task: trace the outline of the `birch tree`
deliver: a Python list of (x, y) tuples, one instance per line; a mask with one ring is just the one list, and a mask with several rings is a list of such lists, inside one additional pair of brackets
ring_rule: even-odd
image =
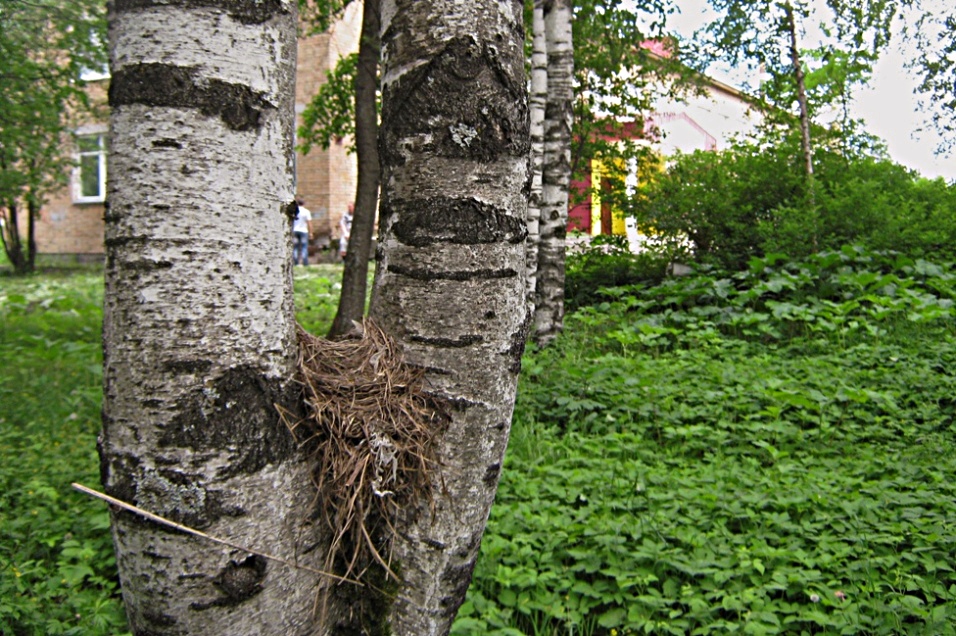
[(111, 125), (113, 135), (106, 221), (106, 295), (104, 313), (104, 396), (101, 456), (103, 483), (109, 494), (180, 523), (298, 564), (291, 568), (253, 554), (175, 532), (125, 512), (112, 512), (112, 529), (122, 590), (133, 634), (283, 635), (312, 633), (312, 612), (319, 575), (306, 569), (322, 563), (310, 521), (310, 475), (296, 443), (277, 416), (274, 404), (295, 410), (299, 393), (291, 386), (297, 350), (292, 307), (290, 224), (294, 215), (293, 108), (297, 13), (294, 0), (216, 3), (201, 0), (113, 0), (110, 11)]
[(534, 339), (540, 344), (545, 344), (554, 339), (563, 327), (565, 248), (568, 202), (568, 191), (571, 169), (571, 139), (574, 60), (571, 23), (572, 13), (571, 0), (546, 0), (543, 5), (547, 59), (547, 99), (545, 109), (542, 172), (542, 190), (540, 210), (537, 275), (534, 317)]
[(532, 43), (530, 105), (530, 125), (532, 164), (532, 176), (528, 212), (527, 270), (530, 308), (534, 312), (538, 262), (538, 246), (540, 238), (540, 222), (542, 195), (542, 174), (544, 147), (544, 124), (548, 85), (547, 53), (544, 14), (544, 0), (533, 0), (532, 17)]
[(432, 508), (410, 510), (398, 521), (393, 554), (404, 580), (389, 614), (393, 634), (407, 636), (446, 634), (467, 590), (499, 476), (508, 438), (521, 354), (527, 334), (525, 266), (526, 215), (529, 173), (529, 118), (523, 54), (522, 3), (518, 0), (435, 0), (429, 3), (387, 0), (382, 3), (383, 71), (381, 247), (370, 312), (373, 319), (400, 342), (409, 361), (424, 368), (433, 392), (452, 405), (448, 427), (439, 443), (440, 475)]

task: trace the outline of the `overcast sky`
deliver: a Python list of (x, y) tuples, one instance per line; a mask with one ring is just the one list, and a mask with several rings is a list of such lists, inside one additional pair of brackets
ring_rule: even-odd
[[(868, 130), (886, 141), (892, 160), (913, 168), (928, 177), (941, 176), (951, 181), (956, 180), (956, 156), (935, 157), (936, 137), (927, 114), (919, 112), (915, 89), (918, 79), (904, 68), (908, 52), (895, 45), (876, 65), (870, 87), (857, 93), (854, 109), (855, 114), (866, 121)], [(697, 28), (705, 23), (707, 0), (678, 0), (682, 13), (673, 16), (673, 29), (687, 38)], [(717, 72), (718, 78), (733, 84), (733, 76), (723, 77)], [(941, 7), (952, 0), (936, 0)], [(913, 134), (921, 128), (925, 128), (925, 132)], [(814, 44), (808, 41), (807, 49)]]

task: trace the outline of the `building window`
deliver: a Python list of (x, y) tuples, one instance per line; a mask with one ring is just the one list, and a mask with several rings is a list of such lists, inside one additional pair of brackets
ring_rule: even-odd
[(74, 201), (79, 203), (96, 202), (104, 202), (106, 193), (106, 178), (107, 174), (106, 159), (108, 148), (108, 139), (105, 134), (82, 135), (76, 138), (78, 149), (78, 164), (74, 186)]

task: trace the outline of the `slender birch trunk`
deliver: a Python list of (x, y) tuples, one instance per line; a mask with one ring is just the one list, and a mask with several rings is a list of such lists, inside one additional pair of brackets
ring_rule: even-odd
[(525, 250), (530, 148), (521, 0), (435, 0), (431, 2), (383, 1), (383, 73), (381, 248), (371, 306), (372, 319), (401, 342), (408, 360), (426, 369), (430, 390), (449, 401), (451, 419), (439, 443), (440, 476), (436, 477), (434, 506), (408, 511), (398, 521), (392, 556), (404, 580), (390, 613), (391, 631), (397, 636), (447, 635), (470, 582), (483, 531), (497, 485), (508, 438), (522, 350), (527, 336)]
[[(223, 539), (311, 567), (322, 564), (309, 516), (313, 492), (306, 464), (274, 405), (296, 406), (299, 395), (291, 383), (296, 357), (290, 258), (290, 223), (294, 214), (293, 107), (297, 12), (295, 0), (212, 2), (205, 0), (112, 0), (110, 13), (111, 105), (112, 145), (106, 226), (106, 290), (104, 324), (104, 397), (101, 457), (103, 484), (110, 495)], [(312, 611), (318, 580), (315, 574), (161, 527), (126, 512), (112, 511), (113, 534), (124, 600), (133, 634), (170, 635), (287, 636), (313, 634)]]
[(544, 122), (548, 91), (547, 47), (544, 16), (544, 0), (534, 0), (532, 25), (533, 39), (531, 64), (530, 125), (532, 161), (532, 177), (528, 211), (528, 238), (527, 247), (529, 304), (531, 312), (534, 312), (535, 294), (537, 281), (538, 253), (542, 196), (542, 174), (544, 147)]
[(568, 198), (568, 189), (570, 181), (570, 147), (572, 122), (573, 76), (572, 8), (571, 0), (544, 0), (547, 58), (547, 100), (544, 127), (544, 154), (542, 178), (542, 197), (534, 326), (534, 340), (540, 344), (546, 344), (555, 338), (563, 328), (565, 257)]
[(789, 36), (789, 52), (794, 71), (800, 115), (801, 145), (804, 157), (804, 167), (808, 182), (812, 186), (814, 170), (813, 163), (808, 105), (805, 84), (805, 76), (799, 53), (794, 11), (790, 2), (786, 2), (783, 6), (785, 13), (786, 28)]
[(353, 321), (360, 322), (364, 316), (368, 276), (368, 265), (372, 238), (378, 207), (380, 179), (380, 163), (378, 151), (378, 114), (376, 106), (380, 55), (380, 0), (364, 0), (362, 25), (355, 82), (355, 131), (358, 171), (354, 217), (344, 264), (341, 295), (337, 312), (330, 331), (330, 337), (342, 336), (353, 329)]

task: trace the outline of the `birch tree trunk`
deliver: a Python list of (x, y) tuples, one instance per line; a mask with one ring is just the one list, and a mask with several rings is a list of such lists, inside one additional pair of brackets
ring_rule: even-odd
[(538, 262), (538, 250), (540, 238), (540, 225), (542, 194), (542, 174), (544, 147), (544, 122), (548, 91), (547, 51), (544, 15), (544, 0), (534, 0), (533, 5), (532, 32), (533, 37), (531, 67), (530, 118), (531, 151), (532, 155), (532, 177), (528, 211), (528, 230), (529, 234), (527, 244), (528, 283), (530, 311), (534, 312)]
[(799, 53), (795, 18), (793, 8), (790, 2), (786, 2), (783, 6), (785, 14), (785, 27), (788, 33), (789, 41), (789, 50), (797, 91), (801, 136), (801, 145), (804, 158), (804, 168), (812, 198), (813, 174), (814, 174), (808, 105), (805, 84), (805, 76)]
[(331, 338), (343, 335), (351, 331), (353, 321), (361, 321), (364, 315), (367, 288), (369, 255), (378, 206), (380, 179), (380, 163), (378, 151), (378, 114), (376, 106), (380, 55), (380, 0), (364, 0), (362, 26), (355, 83), (355, 131), (358, 171), (354, 217), (344, 264), (341, 294), (338, 309), (329, 334)]
[[(298, 393), (290, 384), (296, 357), (291, 277), (290, 226), (294, 214), (293, 107), (297, 12), (295, 0), (211, 2), (204, 0), (112, 0), (110, 18), (112, 148), (106, 224), (106, 290), (104, 324), (104, 397), (101, 459), (103, 484), (110, 495), (223, 539), (311, 567), (321, 564), (310, 521), (310, 477), (294, 440), (276, 413), (275, 404), (296, 408)], [(122, 589), (132, 632), (145, 635), (296, 635), (313, 633), (312, 610), (318, 580), (315, 574), (170, 530), (125, 512), (112, 512), (113, 532)]]
[(571, 0), (544, 0), (547, 59), (547, 100), (544, 125), (544, 157), (542, 169), (542, 196), (534, 325), (534, 340), (543, 346), (558, 336), (563, 327), (566, 230), (567, 224), (568, 190), (570, 179), (570, 149), (572, 118), (573, 76), (572, 7)]
[(430, 2), (384, 1), (382, 7), (383, 37), (383, 76), (381, 246), (371, 308), (372, 319), (401, 342), (408, 360), (426, 369), (430, 390), (452, 404), (449, 425), (439, 443), (440, 476), (436, 477), (433, 509), (408, 510), (398, 522), (392, 555), (404, 580), (390, 613), (391, 630), (397, 636), (446, 635), (469, 585), (480, 542), (497, 485), (509, 432), (521, 355), (527, 334), (525, 267), (526, 212), (529, 182), (529, 119), (523, 55), (522, 3), (518, 0), (435, 0)]

